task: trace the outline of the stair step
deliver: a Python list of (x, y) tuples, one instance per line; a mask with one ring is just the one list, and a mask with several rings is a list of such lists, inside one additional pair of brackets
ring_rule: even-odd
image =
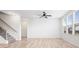
[(7, 32), (7, 37), (8, 43), (13, 43), (17, 40), (15, 39), (8, 33)]
[[(0, 36), (2, 37), (1, 40), (7, 40), (9, 42), (7, 43), (12, 43), (16, 41), (16, 40), (13, 36), (6, 32), (6, 30), (4, 30), (4, 29), (0, 27)], [(7, 34), (6, 35), (6, 33), (7, 33)], [(7, 37), (6, 38), (6, 36), (7, 36)]]

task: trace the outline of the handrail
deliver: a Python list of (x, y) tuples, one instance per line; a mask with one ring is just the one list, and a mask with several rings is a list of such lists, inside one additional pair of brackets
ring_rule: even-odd
[(0, 11), (1, 14), (9, 15), (8, 14), (2, 11)]
[(14, 31), (17, 32), (17, 31), (8, 24), (3, 20), (0, 18), (0, 20), (4, 23)]

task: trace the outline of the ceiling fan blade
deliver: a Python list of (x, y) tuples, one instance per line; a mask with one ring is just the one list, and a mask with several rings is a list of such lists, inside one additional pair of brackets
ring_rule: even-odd
[(45, 18), (48, 18), (46, 15)]
[(46, 15), (51, 17), (53, 15)]
[(42, 16), (44, 15), (40, 16), (40, 18), (44, 17)]

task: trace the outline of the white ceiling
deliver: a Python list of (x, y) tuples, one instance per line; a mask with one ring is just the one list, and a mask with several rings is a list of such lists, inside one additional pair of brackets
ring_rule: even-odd
[(40, 17), (41, 16), (43, 11), (47, 12), (50, 16), (51, 14), (53, 18), (60, 18), (61, 17), (69, 11), (67, 10), (7, 10), (4, 12), (13, 12), (18, 14), (23, 18), (29, 18), (35, 16), (39, 16)]

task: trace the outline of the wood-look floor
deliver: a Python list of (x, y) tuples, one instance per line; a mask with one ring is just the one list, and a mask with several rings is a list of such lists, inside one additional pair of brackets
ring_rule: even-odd
[(17, 41), (14, 43), (6, 45), (0, 45), (1, 48), (77, 48), (77, 47), (67, 42), (62, 39), (38, 39), (40, 38), (34, 39), (28, 39), (24, 38), (20, 41)]

